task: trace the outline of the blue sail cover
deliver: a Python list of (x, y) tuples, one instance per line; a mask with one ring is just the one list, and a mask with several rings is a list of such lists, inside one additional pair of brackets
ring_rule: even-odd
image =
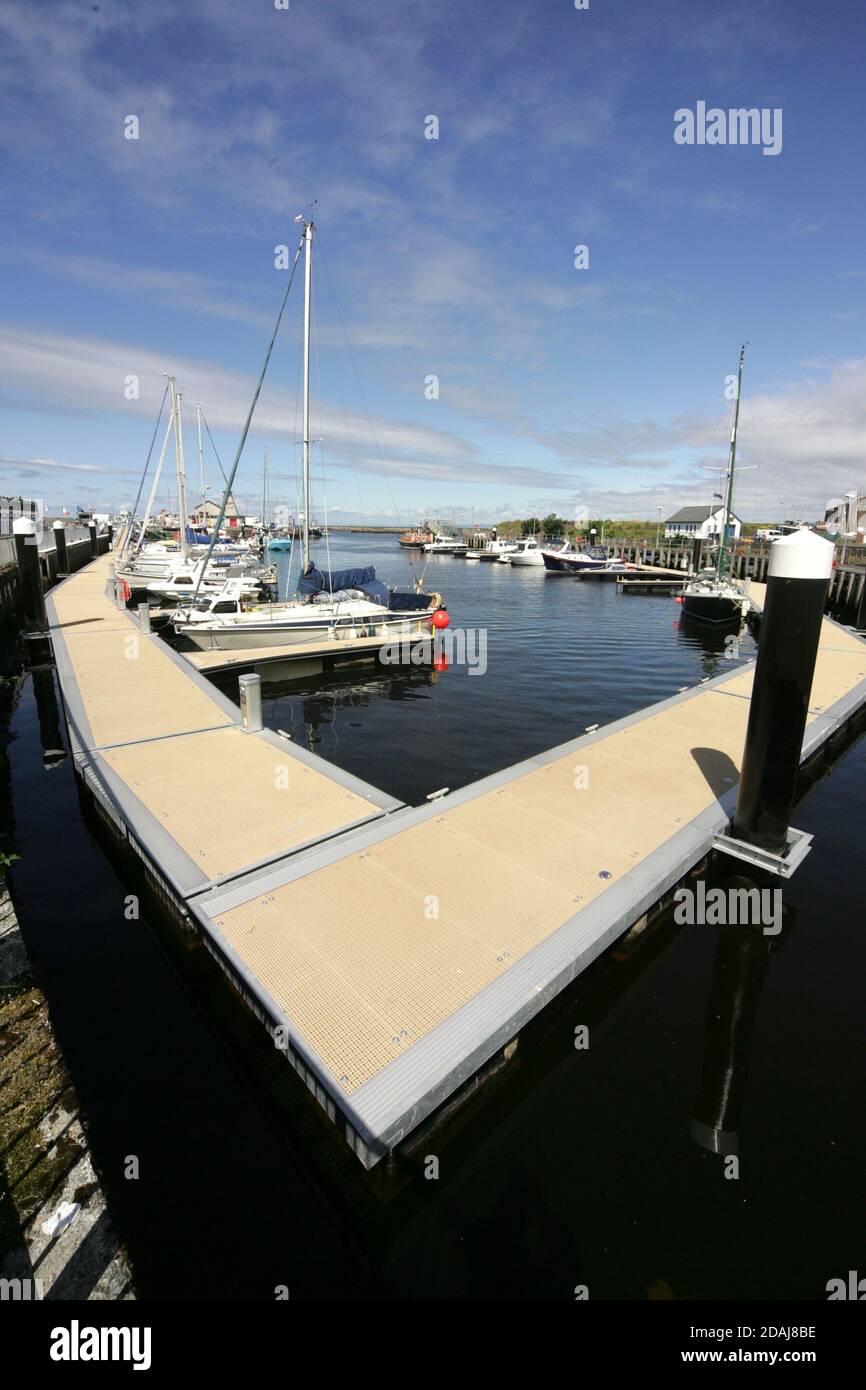
[(429, 595), (422, 593), (391, 591), (388, 598), (388, 606), (390, 611), (422, 611), (427, 609), (431, 603)]
[(423, 593), (389, 591), (386, 585), (376, 578), (374, 566), (359, 566), (337, 571), (319, 571), (312, 563), (299, 580), (298, 589), (299, 594), (313, 596), (319, 593), (336, 593), (342, 590), (360, 590), (391, 611), (413, 612), (426, 610), (430, 603), (429, 596)]
[(384, 606), (388, 606), (389, 594), (385, 584), (376, 579), (375, 568), (371, 566), (361, 566), (335, 571), (320, 571), (313, 564), (300, 578), (298, 584), (298, 592), (310, 596), (325, 592), (334, 593), (349, 589), (359, 589)]

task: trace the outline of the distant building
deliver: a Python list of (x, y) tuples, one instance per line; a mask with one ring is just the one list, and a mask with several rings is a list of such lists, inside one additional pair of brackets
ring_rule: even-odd
[[(682, 508), (665, 522), (665, 539), (680, 537), (706, 540), (720, 535), (724, 524), (724, 507), (720, 506), (703, 505)], [(738, 539), (741, 531), (741, 521), (731, 512), (731, 523), (733, 539)]]
[(826, 510), (823, 523), (819, 523), (819, 529), (834, 534), (853, 538), (866, 534), (866, 495), (852, 491), (847, 494), (845, 498)]
[[(199, 526), (212, 526), (217, 520), (220, 510), (220, 503), (211, 498), (199, 503), (190, 513), (189, 518), (192, 525)], [(238, 511), (234, 503), (234, 499), (230, 497), (227, 504), (225, 515), (225, 520), (230, 524), (237, 524), (239, 516)]]

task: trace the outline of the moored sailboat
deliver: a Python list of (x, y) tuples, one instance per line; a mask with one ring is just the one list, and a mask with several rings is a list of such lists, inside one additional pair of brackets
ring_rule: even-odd
[(743, 586), (730, 574), (733, 490), (738, 426), (745, 348), (745, 343), (740, 349), (735, 407), (727, 470), (723, 522), (714, 564), (704, 569), (685, 585), (681, 599), (684, 616), (689, 619), (718, 626), (739, 624), (749, 610), (750, 603)]
[(428, 635), (433, 624), (447, 624), (447, 616), (434, 617), (442, 606), (441, 595), (391, 590), (378, 578), (373, 566), (357, 566), (342, 570), (319, 570), (310, 558), (310, 541), (316, 530), (310, 523), (310, 365), (313, 223), (302, 216), (296, 219), (304, 225), (299, 252), (303, 246), (305, 270), (303, 356), (303, 511), (301, 515), (302, 568), (295, 599), (280, 603), (248, 605), (238, 591), (227, 584), (225, 592), (193, 603), (173, 616), (174, 629), (202, 648), (228, 650), (335, 640), (344, 634), (375, 637), (390, 641)]

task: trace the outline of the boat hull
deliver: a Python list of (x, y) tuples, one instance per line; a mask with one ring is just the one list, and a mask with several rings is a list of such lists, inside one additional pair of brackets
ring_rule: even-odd
[(596, 571), (605, 569), (605, 562), (588, 557), (577, 555), (551, 553), (544, 551), (542, 555), (544, 566), (549, 573), (578, 573), (582, 571)]
[(718, 626), (739, 623), (742, 617), (742, 599), (710, 594), (683, 594), (683, 614), (686, 618), (694, 621)]
[(221, 626), (191, 623), (179, 623), (176, 630), (203, 650), (246, 650), (296, 646), (300, 649), (307, 645), (317, 645), (330, 640), (339, 641), (342, 636), (387, 636), (392, 642), (429, 634), (432, 609), (422, 613), (390, 614), (387, 619), (355, 617), (303, 621), (269, 622), (265, 620), (258, 626), (253, 623)]

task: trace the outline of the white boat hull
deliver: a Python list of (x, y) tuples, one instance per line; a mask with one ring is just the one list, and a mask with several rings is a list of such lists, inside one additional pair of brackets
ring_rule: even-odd
[(316, 617), (314, 613), (307, 619), (288, 618), (284, 621), (270, 619), (264, 612), (259, 623), (253, 620), (226, 624), (183, 622), (176, 623), (176, 630), (203, 650), (247, 650), (281, 646), (312, 645), (331, 640), (338, 642), (342, 637), (385, 636), (394, 641), (428, 634), (433, 610), (409, 614), (389, 614), (381, 608), (371, 613)]

